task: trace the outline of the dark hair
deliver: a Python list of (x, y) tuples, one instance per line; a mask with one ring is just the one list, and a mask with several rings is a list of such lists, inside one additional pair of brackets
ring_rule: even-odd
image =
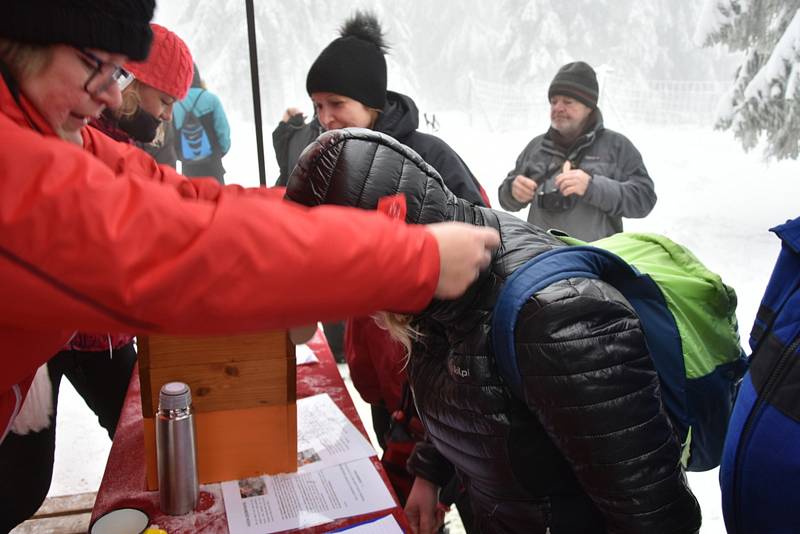
[(198, 67), (196, 63), (193, 63), (194, 71), (193, 78), (191, 84), (191, 88), (201, 88), (205, 89), (206, 87), (201, 77)]

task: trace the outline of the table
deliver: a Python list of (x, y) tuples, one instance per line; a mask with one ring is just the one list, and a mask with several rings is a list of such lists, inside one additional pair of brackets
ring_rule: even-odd
[[(158, 492), (146, 491), (145, 474), (145, 457), (139, 377), (137, 368), (133, 373), (108, 460), (92, 513), (92, 521), (110, 510), (127, 507), (138, 508), (148, 513), (152, 525), (156, 524), (171, 534), (202, 532), (208, 534), (229, 533), (220, 483), (201, 485), (199, 504), (193, 513), (178, 517), (164, 515), (160, 512)], [(308, 344), (319, 359), (319, 363), (297, 366), (297, 397), (301, 398), (326, 392), (364, 436), (368, 436), (339, 372), (323, 333), (319, 329)], [(338, 520), (327, 524), (290, 532), (320, 533), (338, 529), (385, 516), (391, 513), (405, 531), (411, 531), (401, 507), (397, 504), (393, 509)], [(397, 497), (377, 457), (373, 456), (371, 460), (397, 503)]]

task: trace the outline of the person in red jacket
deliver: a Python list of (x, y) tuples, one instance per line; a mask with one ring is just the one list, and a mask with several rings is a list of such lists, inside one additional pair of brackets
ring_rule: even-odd
[[(8, 436), (0, 446), (0, 532), (9, 529), (33, 515), (45, 499), (51, 485), (55, 451), (58, 396), (62, 376), (67, 378), (97, 417), (100, 424), (113, 439), (132, 371), (137, 360), (133, 333), (96, 332), (76, 332), (69, 342), (37, 372), (32, 388)], [(126, 62), (122, 93), (122, 104), (118, 110), (107, 110), (90, 124), (115, 140), (132, 144), (151, 142), (163, 120), (170, 120), (173, 101), (184, 97), (192, 80), (192, 59), (188, 47), (177, 35), (159, 25), (151, 24), (154, 37), (147, 62)], [(85, 55), (84, 60), (91, 62), (94, 55)]]
[(407, 226), (380, 215), (338, 207), (309, 208), (282, 201), (282, 191), (222, 186), (211, 180), (188, 180), (135, 147), (115, 141), (86, 125), (90, 120), (121, 104), (120, 82), (124, 77), (120, 64), (146, 59), (152, 37), (153, 0), (137, 0), (65, 3), (53, 0), (5, 3), (0, 9), (0, 277), (0, 440), (4, 440), (24, 400), (36, 369), (68, 342), (76, 331), (162, 333), (177, 335), (230, 334), (289, 327), (316, 321), (368, 314), (380, 309), (410, 311), (422, 309), (433, 299), (459, 296), (486, 265), (499, 241), (497, 233), (460, 225)]

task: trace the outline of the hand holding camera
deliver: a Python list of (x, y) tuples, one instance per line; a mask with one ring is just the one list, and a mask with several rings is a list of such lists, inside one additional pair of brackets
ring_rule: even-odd
[(556, 179), (571, 169), (570, 161), (566, 161), (560, 169), (557, 167), (550, 169), (546, 177), (537, 179), (538, 187), (536, 193), (536, 206), (541, 209), (554, 212), (562, 212), (567, 211), (573, 208), (576, 202), (576, 198), (571, 196), (565, 196), (559, 188), (557, 184)]
[(529, 172), (517, 175), (512, 183), (511, 194), (518, 202), (525, 203), (535, 200), (535, 205), (539, 208), (550, 211), (567, 211), (573, 208), (577, 201), (576, 196), (584, 196), (592, 177), (584, 171), (573, 167), (572, 163), (567, 159), (560, 169), (556, 168), (549, 178), (533, 177), (533, 173)]
[(555, 185), (563, 196), (567, 196), (574, 195), (583, 196), (585, 193), (591, 180), (591, 176), (579, 169), (573, 169), (571, 163), (567, 159), (562, 168), (562, 172), (555, 179)]
[(527, 203), (533, 200), (535, 192), (538, 186), (537, 182), (525, 175), (520, 174), (517, 175), (512, 183), (511, 193), (514, 199), (522, 203)]

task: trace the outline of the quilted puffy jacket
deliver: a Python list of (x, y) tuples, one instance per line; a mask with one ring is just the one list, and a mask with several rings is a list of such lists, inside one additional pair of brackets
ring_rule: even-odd
[(415, 317), (414, 326), (422, 333), (413, 345), (408, 372), (418, 410), (431, 440), (418, 446), (409, 464), (414, 474), (441, 484), (456, 469), (470, 494), (476, 522), (482, 532), (615, 532), (651, 534), (697, 532), (701, 513), (680, 466), (680, 446), (661, 401), (659, 383), (636, 313), (621, 294), (601, 280), (574, 278), (554, 284), (535, 294), (521, 311), (516, 330), (517, 353), (524, 380), (524, 398), (515, 397), (499, 375), (492, 353), (490, 323), (496, 298), (506, 278), (530, 258), (562, 244), (543, 231), (513, 216), (461, 202), (445, 188), (441, 179), (418, 155), (389, 137), (368, 130), (350, 129), (325, 133), (301, 159), (287, 187), (287, 197), (310, 206), (326, 203), (375, 209), (380, 198), (403, 192), (407, 202), (406, 222), (423, 224), (450, 219), (499, 229), (502, 242), (489, 267), (459, 300), (435, 301)]

